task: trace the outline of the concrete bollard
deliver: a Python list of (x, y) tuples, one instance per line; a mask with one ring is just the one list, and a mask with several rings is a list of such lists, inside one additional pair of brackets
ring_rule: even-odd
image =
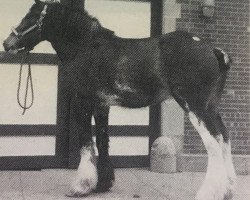
[(173, 142), (170, 138), (165, 136), (161, 136), (155, 140), (151, 148), (150, 163), (150, 170), (154, 172), (163, 173), (174, 173), (177, 171), (176, 168), (176, 152), (175, 147)]

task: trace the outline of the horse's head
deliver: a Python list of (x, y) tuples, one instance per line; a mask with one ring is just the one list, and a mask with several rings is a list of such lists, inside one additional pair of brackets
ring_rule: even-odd
[(32, 50), (35, 46), (43, 40), (42, 33), (43, 23), (46, 16), (49, 4), (54, 2), (53, 0), (42, 2), (39, 0), (35, 0), (35, 4), (30, 8), (30, 10), (22, 20), (20, 24), (15, 28), (12, 29), (12, 33), (9, 36), (4, 42), (3, 45), (6, 51), (14, 53), (17, 53), (22, 50), (28, 51)]

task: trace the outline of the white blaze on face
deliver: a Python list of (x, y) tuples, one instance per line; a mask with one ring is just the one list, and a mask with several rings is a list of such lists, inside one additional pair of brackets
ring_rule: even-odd
[(208, 161), (207, 172), (203, 183), (200, 189), (197, 194), (196, 199), (199, 200), (223, 200), (227, 197), (229, 197), (229, 192), (231, 196), (230, 186), (226, 168), (222, 152), (222, 144), (223, 146), (222, 136), (220, 136), (216, 139), (212, 136), (206, 127), (203, 121), (199, 121), (199, 120), (194, 113), (190, 112), (189, 114), (190, 120), (196, 129), (199, 133), (206, 148), (208, 155)]
[(85, 195), (89, 193), (95, 189), (97, 184), (98, 178), (95, 162), (93, 145), (88, 147), (83, 147), (81, 151), (81, 160), (77, 171), (77, 175), (71, 186), (70, 194), (67, 196), (80, 196)]

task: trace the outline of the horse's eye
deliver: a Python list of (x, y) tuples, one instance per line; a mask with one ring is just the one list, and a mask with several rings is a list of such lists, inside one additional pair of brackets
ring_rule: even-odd
[(36, 19), (37, 15), (33, 13), (28, 13), (30, 14), (26, 15), (25, 19), (29, 20)]

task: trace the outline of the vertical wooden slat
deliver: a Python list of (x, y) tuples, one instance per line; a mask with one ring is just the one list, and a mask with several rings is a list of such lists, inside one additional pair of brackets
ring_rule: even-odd
[(58, 76), (58, 98), (57, 103), (57, 121), (58, 131), (56, 139), (56, 155), (61, 158), (64, 162), (66, 167), (68, 167), (69, 151), (69, 112), (70, 99), (69, 90), (66, 83), (65, 79), (66, 75), (64, 73), (64, 69), (62, 65), (59, 65)]
[[(151, 150), (151, 146), (155, 139), (159, 137), (160, 135), (160, 122), (161, 122), (160, 118), (161, 114), (161, 108), (160, 103), (159, 105), (155, 105), (150, 107), (150, 111), (149, 128), (149, 147)], [(151, 36), (154, 36), (161, 35), (162, 31), (162, 0), (152, 0), (151, 3)]]
[[(79, 159), (79, 152), (80, 148), (79, 143), (79, 136), (76, 131), (74, 127), (72, 127), (74, 123), (74, 119), (70, 116), (74, 116), (72, 108), (73, 108), (75, 103), (74, 98), (75, 100), (74, 94), (72, 95), (67, 86), (67, 81), (63, 81), (66, 75), (65, 76), (63, 70), (59, 71), (59, 87), (61, 92), (59, 92), (59, 98), (60, 96), (58, 110), (60, 110), (58, 114), (59, 119), (58, 123), (60, 123), (60, 128), (61, 137), (58, 138), (64, 138), (63, 142), (64, 141), (68, 141), (68, 143), (66, 144), (60, 144), (60, 141), (57, 142), (58, 149), (61, 149), (60, 146), (65, 145), (65, 149), (66, 147), (68, 151), (67, 159), (68, 157), (68, 167), (70, 168), (74, 168), (78, 165)], [(61, 0), (61, 3), (66, 6), (72, 8), (78, 8), (76, 9), (83, 8), (84, 10), (84, 0)], [(63, 66), (60, 67), (63, 68)]]
[(151, 0), (151, 36), (155, 36), (163, 34), (162, 33), (162, 14), (163, 4), (162, 0)]

